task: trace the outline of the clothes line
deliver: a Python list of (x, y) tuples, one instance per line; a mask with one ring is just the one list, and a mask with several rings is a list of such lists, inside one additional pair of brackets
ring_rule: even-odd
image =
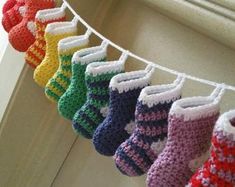
[(219, 83), (212, 81), (200, 78), (193, 76), (180, 72), (176, 71), (166, 67), (160, 65), (155, 63), (156, 62), (149, 61), (127, 50), (116, 44), (108, 39), (104, 36), (98, 32), (92, 27), (83, 19), (82, 19), (67, 1), (68, 0), (63, 0), (63, 4), (62, 7), (67, 7), (75, 17), (76, 18), (88, 29), (98, 37), (104, 41), (108, 42), (107, 43), (123, 53), (125, 53), (129, 56), (142, 62), (143, 62), (163, 71), (168, 72), (175, 75), (179, 75), (182, 74), (185, 78), (198, 82), (216, 87), (219, 86), (223, 87), (223, 88), (228, 90), (235, 91), (235, 87), (227, 84), (221, 83)]

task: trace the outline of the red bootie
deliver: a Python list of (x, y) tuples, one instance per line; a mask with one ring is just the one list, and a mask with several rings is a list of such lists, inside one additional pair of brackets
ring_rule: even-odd
[(25, 6), (25, 0), (16, 0), (16, 4), (10, 9), (7, 12), (6, 9), (9, 8), (7, 4), (6, 7), (8, 8), (3, 8), (3, 11), (5, 11), (5, 13), (3, 13), (2, 23), (3, 27), (7, 33), (8, 32), (11, 30), (11, 29), (22, 21), (22, 17), (24, 14), (26, 10), (24, 4)]
[(16, 5), (16, 0), (7, 0), (3, 6), (2, 12), (3, 14), (7, 11), (14, 7), (15, 3)]
[(37, 11), (45, 9), (54, 8), (55, 4), (54, 0), (25, 0), (26, 11), (23, 20), (9, 32), (9, 40), (13, 47), (17, 50), (21, 52), (25, 52), (34, 42), (35, 41), (36, 27), (34, 23), (35, 16), (37, 12)]

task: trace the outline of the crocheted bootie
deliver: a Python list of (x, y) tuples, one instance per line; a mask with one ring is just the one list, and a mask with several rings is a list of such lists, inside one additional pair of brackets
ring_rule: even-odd
[(93, 47), (80, 50), (73, 55), (72, 62), (72, 70), (71, 83), (66, 91), (60, 98), (58, 102), (58, 110), (61, 115), (65, 118), (72, 120), (73, 117), (77, 110), (81, 108), (81, 106), (85, 103), (87, 90), (85, 83), (85, 72), (87, 65), (93, 62), (98, 61), (104, 61), (106, 60), (107, 52), (107, 45), (104, 46), (102, 42), (102, 45), (100, 46)]
[(54, 74), (57, 70), (59, 66), (58, 53), (58, 48), (57, 46), (59, 41), (64, 38), (71, 36), (75, 36), (77, 33), (77, 26), (73, 21), (71, 22), (60, 22), (48, 24), (46, 28), (44, 38), (45, 36), (46, 44), (46, 53), (45, 57), (41, 63), (42, 64), (38, 65), (34, 72), (34, 79), (36, 83), (42, 87), (45, 87), (48, 81)]
[(87, 88), (87, 100), (85, 104), (76, 112), (73, 118), (73, 129), (78, 133), (87, 138), (91, 139), (95, 130), (99, 124), (103, 121), (107, 114), (109, 102), (109, 83), (112, 77), (124, 71), (124, 61), (116, 61), (114, 62), (96, 62), (92, 63), (87, 66), (86, 71), (85, 77)]
[(178, 187), (185, 186), (192, 175), (194, 170), (202, 164), (207, 159), (213, 128), (219, 115), (219, 103), (221, 96), (221, 89), (217, 88), (209, 97), (194, 97), (181, 99), (173, 103), (172, 108), (170, 109), (168, 121), (168, 139), (165, 148), (151, 167), (148, 172), (147, 179), (147, 183), (149, 187), (167, 187), (165, 186)]
[(59, 61), (60, 61), (59, 67), (55, 74), (53, 76), (48, 82), (45, 88), (45, 93), (48, 99), (52, 100), (50, 101), (58, 102), (59, 98), (64, 94), (68, 87), (70, 83), (71, 73), (72, 75), (71, 63), (72, 57), (74, 53), (80, 49), (87, 47), (89, 42), (89, 36), (90, 35), (86, 34), (84, 35), (67, 37), (59, 41), (58, 46)]
[(115, 154), (115, 152), (119, 145), (127, 139), (133, 131), (135, 126), (134, 121), (134, 116), (137, 100), (142, 89), (150, 84), (151, 77), (154, 71), (153, 67), (147, 66), (148, 67), (144, 70), (129, 72), (120, 74), (112, 78), (110, 85), (110, 104), (109, 111), (108, 115), (102, 123), (96, 130), (93, 138), (93, 142), (95, 147), (98, 152), (102, 154), (107, 156), (111, 156)]
[(235, 110), (232, 110), (223, 114), (219, 119), (216, 124), (213, 134), (212, 141), (212, 145), (210, 153), (210, 157), (204, 164), (193, 176), (190, 181), (187, 187), (235, 187)]
[(177, 78), (174, 83), (165, 85), (149, 86), (143, 89), (140, 94), (136, 107), (135, 118), (136, 127), (132, 135), (124, 142), (118, 147), (114, 156), (117, 168), (124, 174), (130, 176), (137, 176), (146, 173), (157, 157), (163, 149), (165, 145), (167, 138), (167, 132), (168, 122), (167, 124), (168, 114), (172, 103), (181, 97), (181, 90), (184, 80), (181, 76)]
[(57, 8), (42, 10), (38, 11), (35, 18), (36, 30), (36, 39), (34, 43), (30, 46), (26, 52), (25, 57), (25, 62), (34, 68), (35, 68), (41, 63), (45, 55), (46, 46), (46, 42), (44, 36), (45, 30), (47, 25), (50, 23), (62, 21), (66, 20), (65, 19), (65, 11), (64, 7), (60, 7), (62, 8)]
[(2, 12), (3, 14), (9, 10), (14, 7), (17, 2), (16, 0), (7, 0), (4, 4), (2, 10)]
[(9, 40), (12, 46), (17, 50), (21, 52), (25, 52), (34, 42), (35, 40), (36, 28), (34, 22), (35, 16), (37, 12), (37, 11), (45, 9), (54, 8), (55, 4), (54, 0), (25, 0), (25, 2), (26, 12), (25, 12), (22, 20), (20, 23), (10, 30), (9, 35)]
[[(25, 0), (16, 0), (16, 2), (12, 8), (6, 11), (7, 10), (2, 10), (4, 11), (2, 19), (2, 23), (3, 27), (4, 28), (6, 32), (8, 32), (15, 26), (21, 22), (24, 14), (25, 14), (26, 8), (24, 5), (25, 5)], [(9, 2), (11, 2), (10, 0)]]

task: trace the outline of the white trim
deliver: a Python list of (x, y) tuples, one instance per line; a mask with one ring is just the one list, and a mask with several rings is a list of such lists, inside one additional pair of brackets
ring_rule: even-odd
[(149, 66), (146, 66), (148, 67), (144, 70), (134, 71), (125, 73), (121, 73), (113, 77), (110, 82), (110, 85), (109, 85), (112, 90), (116, 90), (117, 89), (119, 93), (127, 92), (127, 91), (139, 88), (142, 88), (150, 84), (151, 79), (152, 75), (153, 74), (155, 69), (153, 67)]
[(51, 9), (39, 10), (37, 13), (35, 18), (40, 21), (43, 22), (47, 22), (53, 20), (55, 20), (65, 17), (66, 14), (64, 9), (60, 8), (53, 8)]
[(165, 102), (169, 103), (178, 99), (179, 99), (182, 94), (182, 88), (185, 81), (186, 80), (182, 77), (180, 76), (171, 84), (166, 84), (150, 86), (145, 87), (141, 92), (139, 97), (138, 100), (141, 101), (143, 102), (141, 103), (148, 105), (148, 107), (153, 107), (151, 106), (156, 105), (159, 103), (165, 103)]
[(107, 48), (105, 47), (106, 48), (99, 46), (95, 46), (97, 47), (93, 47), (82, 49), (74, 53), (72, 60), (73, 63), (79, 63), (83, 65), (88, 64), (92, 62), (93, 62), (104, 59), (107, 55)]
[(89, 36), (85, 35), (81, 35), (77, 36), (73, 36), (65, 38), (60, 40), (58, 44), (58, 50), (61, 51), (65, 51), (69, 49), (75, 48), (76, 47), (80, 47), (87, 46), (89, 42)]
[(235, 142), (235, 127), (233, 126), (232, 125), (230, 121), (231, 120), (234, 118), (235, 118), (235, 110), (231, 110), (221, 115), (218, 120), (215, 127), (215, 130), (218, 131), (222, 130), (225, 136), (229, 136), (227, 135), (231, 134), (233, 135), (233, 139)]
[(45, 33), (56, 34), (56, 35), (61, 34), (73, 32), (77, 32), (77, 25), (72, 22), (54, 22), (56, 23), (52, 23), (48, 24), (45, 30)]
[(118, 72), (120, 72), (124, 70), (124, 64), (126, 64), (122, 61), (109, 61), (105, 62), (93, 62), (87, 66), (86, 70), (86, 74), (89, 74), (95, 76), (107, 73)]
[(206, 97), (201, 96), (185, 98), (175, 101), (172, 106), (170, 110), (170, 114), (174, 114), (179, 117), (182, 115), (185, 121), (193, 120), (214, 115), (214, 114), (219, 113), (220, 108), (219, 104), (222, 96), (221, 94), (223, 91), (224, 90), (220, 90), (220, 93), (218, 88), (216, 88), (212, 93), (210, 96)]

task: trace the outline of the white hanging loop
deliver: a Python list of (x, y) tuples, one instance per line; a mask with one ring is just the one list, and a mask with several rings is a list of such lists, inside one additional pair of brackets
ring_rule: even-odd
[(180, 75), (179, 73), (177, 77), (174, 81), (173, 84), (178, 85), (179, 83), (183, 85), (185, 81), (185, 74), (184, 73), (180, 73)]
[(103, 40), (100, 46), (102, 47), (100, 48), (107, 48), (109, 44), (108, 41), (104, 40)]
[(209, 97), (218, 101), (220, 101), (223, 96), (225, 92), (225, 84), (217, 84), (216, 88), (213, 90)]
[(77, 24), (79, 20), (79, 16), (74, 16), (74, 17), (71, 21), (74, 25), (78, 25)]
[(89, 37), (92, 33), (92, 31), (88, 28), (85, 34), (86, 37)]
[(124, 51), (121, 56), (120, 55), (119, 61), (124, 62), (127, 60), (128, 56), (129, 56), (128, 51)]
[(62, 9), (60, 10), (65, 10), (67, 7), (65, 3), (63, 3), (60, 8)]

